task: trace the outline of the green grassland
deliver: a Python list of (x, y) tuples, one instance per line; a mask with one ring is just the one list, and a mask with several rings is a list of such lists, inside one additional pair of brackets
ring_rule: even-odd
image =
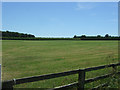
[[(45, 40), (46, 41), (19, 40), (3, 40), (2, 43), (2, 80), (9, 80), (15, 78), (20, 78), (32, 76), (41, 75), (45, 74), (54, 73), (72, 70), (76, 69), (89, 67), (94, 66), (103, 65), (107, 64), (114, 63), (118, 62), (118, 41), (85, 41), (61, 40), (53, 40), (49, 41)], [(69, 75), (71, 76), (62, 77), (54, 79), (47, 80), (41, 81), (25, 84), (23, 84), (15, 86), (15, 87), (30, 88), (39, 88), (37, 87), (44, 88), (53, 88), (53, 87), (71, 83), (75, 81), (77, 81), (77, 75)], [(99, 70), (101, 71), (90, 72), (92, 73), (87, 73), (86, 77), (88, 78), (93, 77), (99, 75), (101, 75), (107, 71), (103, 70)], [(87, 85), (87, 87), (91, 86), (92, 85)]]
[(2, 40), (0, 40), (0, 64), (2, 64)]

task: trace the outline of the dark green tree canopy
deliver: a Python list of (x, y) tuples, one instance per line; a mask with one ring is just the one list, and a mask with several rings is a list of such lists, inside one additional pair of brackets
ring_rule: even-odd
[(27, 34), (15, 32), (6, 31), (2, 31), (2, 37), (35, 37), (35, 36), (31, 34)]
[(109, 34), (106, 34), (105, 36), (106, 38), (110, 37)]

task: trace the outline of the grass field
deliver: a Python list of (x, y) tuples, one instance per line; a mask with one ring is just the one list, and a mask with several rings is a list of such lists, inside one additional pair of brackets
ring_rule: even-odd
[[(118, 41), (81, 41), (63, 40), (57, 41), (59, 40), (43, 41), (36, 41), (18, 40), (20, 41), (14, 40), (3, 40), (2, 43), (2, 56), (2, 80), (9, 80), (15, 78), (20, 78), (32, 76), (45, 74), (54, 73), (72, 70), (82, 68), (101, 65), (118, 62)], [(31, 83), (18, 85), (15, 87), (24, 87), (22, 88), (28, 87), (28, 88), (32, 87), (37, 88), (37, 87), (44, 88), (50, 88), (56, 86), (67, 84), (72, 82), (77, 81), (77, 75), (72, 75), (70, 76), (63, 77), (61, 78), (48, 80)], [(91, 77), (96, 76), (99, 74), (103, 74), (105, 72), (101, 71), (98, 71), (100, 72), (95, 72), (97, 73), (93, 75), (92, 72), (86, 76), (87, 78)]]

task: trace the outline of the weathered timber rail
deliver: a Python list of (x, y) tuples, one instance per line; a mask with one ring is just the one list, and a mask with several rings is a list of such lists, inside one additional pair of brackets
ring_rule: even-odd
[[(113, 71), (115, 70), (117, 66), (120, 66), (120, 63), (115, 64), (105, 65), (94, 67), (82, 69), (79, 69), (65, 72), (57, 73), (49, 74), (45, 75), (35, 76), (25, 78), (15, 79), (7, 81), (3, 81), (2, 84), (2, 89), (6, 88), (10, 88), (13, 89), (13, 86), (19, 84), (27, 83), (32, 82), (43, 80), (55, 78), (60, 77), (71, 75), (76, 74), (80, 75), (78, 77), (78, 82), (75, 82), (67, 85), (56, 87), (50, 90), (57, 90), (64, 89), (68, 89), (68, 88), (76, 86), (78, 89), (78, 90), (82, 90), (84, 89), (84, 85), (87, 83), (93, 82), (99, 80), (109, 77), (115, 74), (116, 73), (116, 74), (120, 74), (120, 71), (114, 73), (115, 72), (113, 72), (109, 74), (104, 75), (89, 79), (85, 80), (85, 73), (91, 71), (102, 69), (106, 68), (113, 67)], [(93, 89), (93, 90), (100, 87), (106, 86), (108, 85), (107, 81), (106, 83), (100, 85), (94, 88)]]

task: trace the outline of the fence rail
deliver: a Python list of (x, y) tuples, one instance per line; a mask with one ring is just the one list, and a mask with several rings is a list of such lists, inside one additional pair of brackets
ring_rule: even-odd
[[(66, 76), (70, 75), (77, 74), (79, 75), (78, 80), (78, 82), (74, 82), (74, 83), (58, 87), (51, 89), (54, 90), (63, 89), (75, 86), (79, 87), (78, 88), (78, 90), (82, 90), (84, 89), (84, 85), (87, 83), (93, 82), (98, 80), (106, 78), (114, 74), (115, 73), (112, 73), (104, 75), (89, 79), (85, 80), (85, 73), (91, 71), (102, 69), (110, 67), (113, 67), (113, 71), (116, 67), (116, 66), (120, 66), (120, 63), (115, 64), (105, 65), (94, 67), (82, 69), (79, 69), (65, 72), (57, 73), (50, 74), (37, 76), (28, 77), (24, 78), (16, 79), (11, 80), (2, 82), (2, 89), (6, 88), (10, 88), (13, 89), (13, 86), (18, 84), (22, 84), (25, 83), (38, 81), (43, 80), (55, 78), (60, 77)], [(98, 86), (98, 87), (107, 85), (105, 84), (101, 85)], [(115, 72), (118, 74), (120, 74), (120, 72)]]

